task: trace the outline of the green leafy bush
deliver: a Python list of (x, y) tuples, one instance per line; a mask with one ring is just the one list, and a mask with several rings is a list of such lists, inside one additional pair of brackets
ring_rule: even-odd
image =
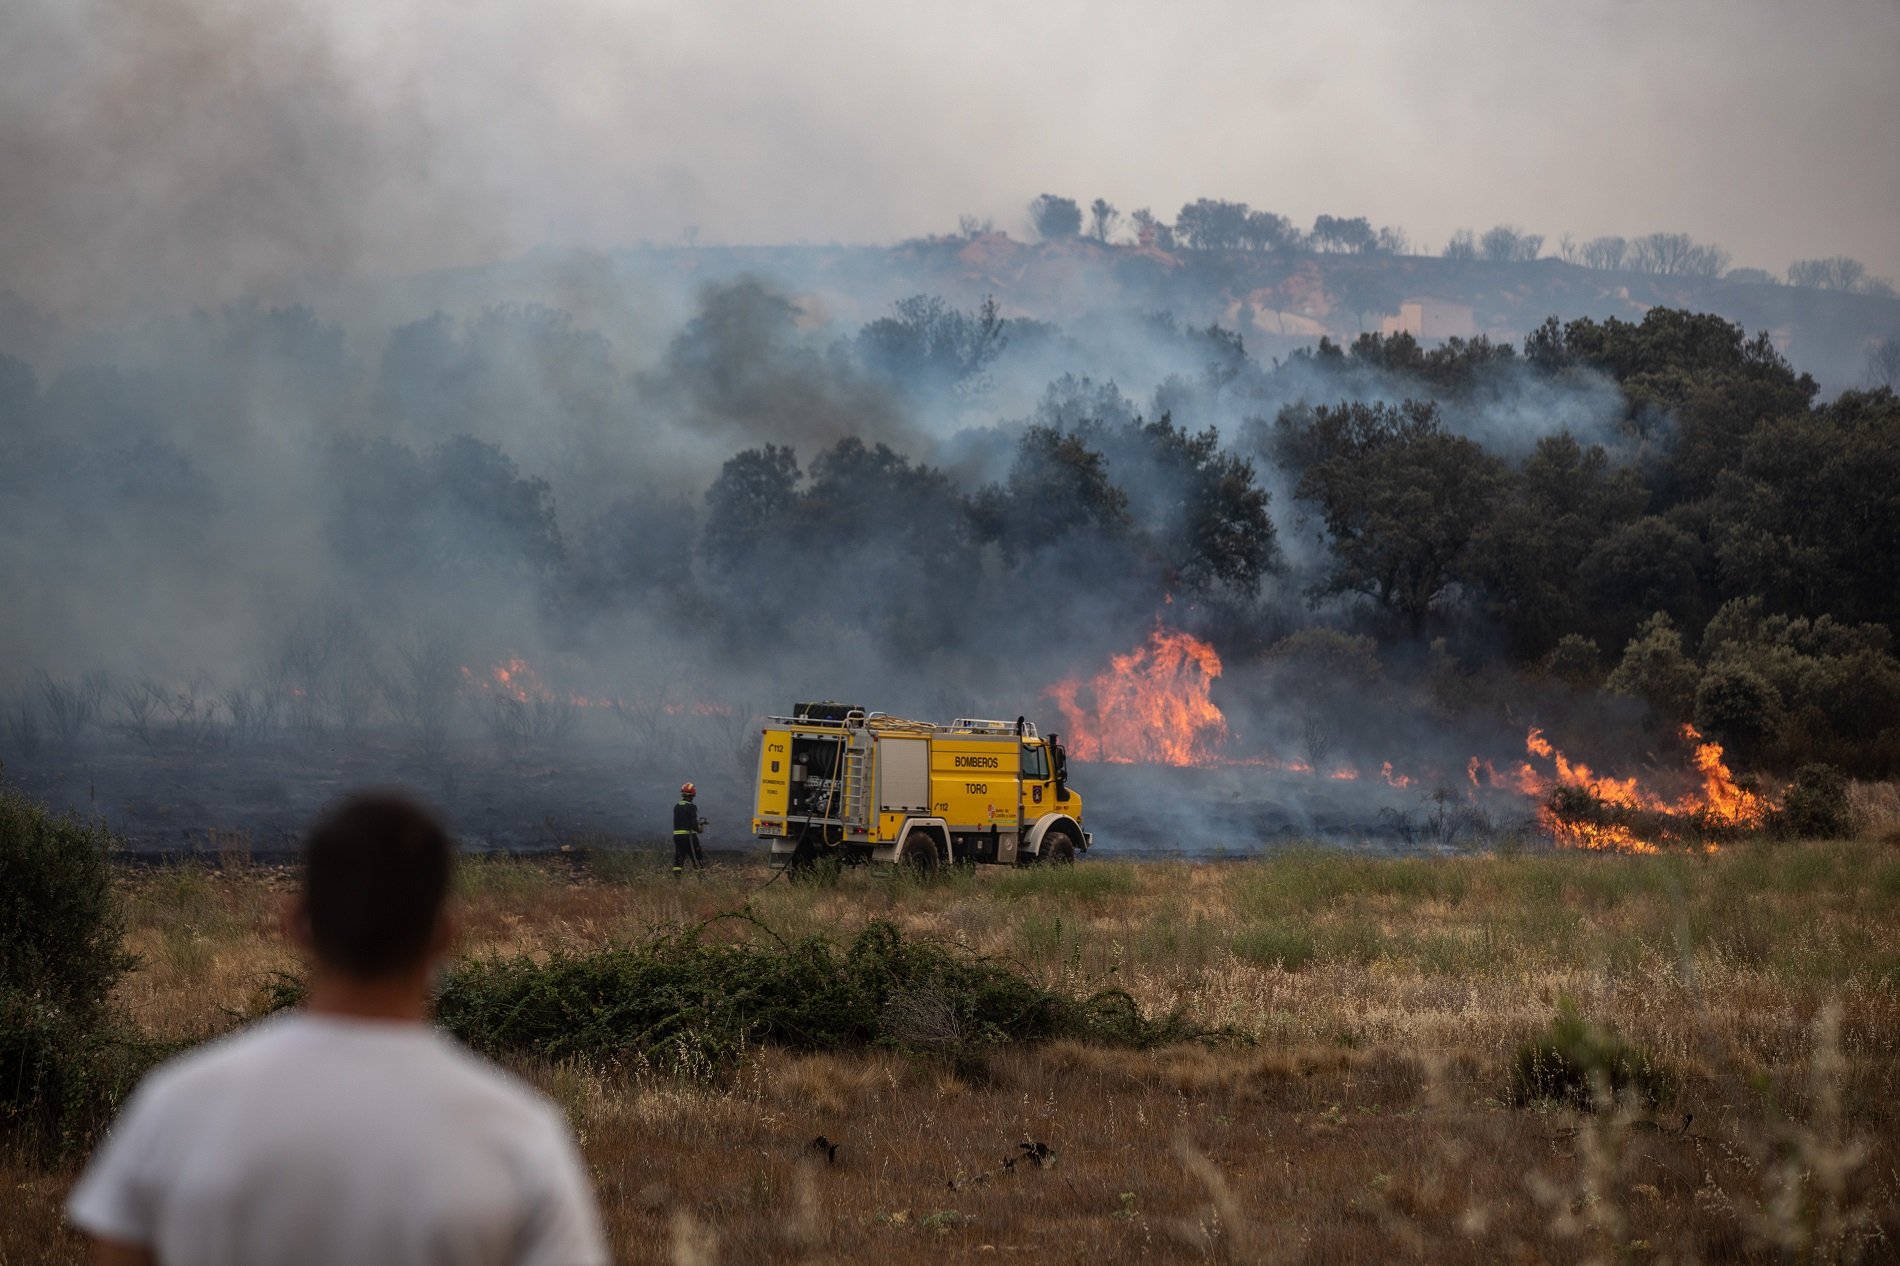
[(1853, 824), (1848, 796), (1848, 781), (1841, 770), (1826, 764), (1807, 764), (1800, 769), (1785, 798), (1782, 813), (1783, 824), (1789, 833), (1802, 838), (1841, 838), (1851, 834)]
[(122, 917), (108, 864), (112, 841), (104, 829), (71, 816), (56, 817), (17, 791), (0, 789), (0, 984), (81, 1012), (99, 1007), (131, 963), (121, 948)]
[(56, 817), (15, 791), (0, 790), (0, 1134), (41, 1153), (58, 1153), (82, 1145), (101, 1129), (156, 1054), (144, 1045), (127, 1040), (106, 1006), (108, 994), (132, 962), (121, 948), (122, 918), (107, 859), (113, 842), (103, 829), (71, 817)]
[(1082, 998), (1047, 988), (1006, 966), (929, 941), (906, 938), (893, 924), (874, 921), (846, 945), (819, 935), (788, 943), (769, 933), (743, 940), (714, 940), (707, 925), (638, 945), (585, 953), (557, 953), (543, 962), (524, 956), (466, 961), (449, 972), (437, 1000), (437, 1020), (459, 1038), (483, 1053), (647, 1064), (686, 1076), (712, 1076), (727, 1069), (748, 1045), (762, 1043), (815, 1052), (879, 1046), (944, 1057), (961, 1066), (988, 1045), (1066, 1037), (1115, 1045), (1148, 1046), (1196, 1035), (1179, 1015), (1149, 1020), (1123, 990), (1103, 990)]
[(1621, 1039), (1613, 1030), (1585, 1020), (1570, 1001), (1564, 1000), (1550, 1026), (1518, 1047), (1511, 1069), (1511, 1101), (1520, 1107), (1537, 1101), (1555, 1101), (1586, 1109), (1596, 1108), (1599, 1087), (1617, 1099), (1631, 1093), (1651, 1108), (1673, 1094), (1673, 1078), (1650, 1053)]

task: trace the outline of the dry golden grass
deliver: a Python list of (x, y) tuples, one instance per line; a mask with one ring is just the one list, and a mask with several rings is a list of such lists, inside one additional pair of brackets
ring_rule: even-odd
[(1892, 846), (1900, 846), (1900, 782), (1888, 781), (1879, 783), (1855, 782), (1849, 784), (1847, 794), (1849, 811), (1856, 835), (1862, 839), (1877, 841)]
[[(1117, 866), (1089, 860), (1068, 871), (982, 872), (923, 887), (887, 873), (848, 872), (833, 886), (793, 885), (760, 867), (722, 868), (682, 883), (625, 856), (581, 866), (501, 861), (466, 866), (461, 883), (465, 946), (473, 954), (603, 946), (742, 908), (782, 933), (848, 935), (872, 917), (1013, 961), (1039, 979), (1083, 989), (1118, 983), (1153, 1011), (1180, 1007), (1209, 1027), (1230, 1026), (1252, 1039), (1137, 1053), (1067, 1044), (996, 1051), (974, 1080), (895, 1053), (814, 1056), (755, 1050), (733, 1076), (711, 1086), (580, 1066), (522, 1067), (566, 1109), (581, 1137), (619, 1255), (626, 1261), (941, 1261), (1030, 1253), (1042, 1261), (1572, 1261), (1893, 1260), (1900, 1231), (1900, 853), (1872, 842), (1741, 847), (1710, 858), (1577, 855), (1370, 861), (1317, 852), (1246, 864)], [(143, 960), (120, 999), (149, 1034), (170, 1039), (213, 1031), (252, 1003), (269, 973), (292, 965), (274, 929), (282, 875), (157, 872), (127, 877), (131, 944)], [(1508, 1107), (1508, 1066), (1520, 1042), (1549, 1021), (1562, 997), (1663, 1059), (1680, 1088), (1654, 1113)], [(70, 1174), (43, 1174), (0, 1165), (0, 1261), (78, 1260), (55, 1209)], [(818, 1134), (841, 1144), (835, 1165), (816, 1159), (807, 1144)], [(1017, 1158), (1026, 1139), (1055, 1149), (1053, 1166)]]

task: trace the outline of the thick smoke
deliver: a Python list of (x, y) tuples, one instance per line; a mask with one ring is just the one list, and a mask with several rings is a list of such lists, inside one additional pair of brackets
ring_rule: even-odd
[[(311, 308), (242, 303), (108, 330), (67, 368), (6, 360), (2, 573), (12, 598), (3, 646), (12, 755), (33, 770), (103, 745), (189, 765), (201, 781), (268, 752), (298, 779), (336, 752), (395, 762), (445, 798), (488, 805), (471, 828), (515, 844), (534, 795), (509, 783), (525, 759), (647, 785), (690, 774), (741, 803), (752, 718), (805, 697), (847, 697), (871, 707), (925, 716), (1028, 714), (1055, 728), (1051, 684), (1096, 669), (1162, 622), (1219, 638), (1231, 657), (1216, 698), (1232, 719), (1229, 756), (1372, 769), (1395, 755), (1454, 779), (1468, 754), (1500, 739), (1420, 700), (1450, 668), (1379, 647), (1352, 603), (1305, 601), (1324, 556), (1269, 442), (1273, 418), (1331, 400), (1395, 401), (1421, 389), (1416, 374), (1326, 352), (1263, 365), (1235, 332), (1165, 316), (1099, 313), (1068, 327), (923, 297), (877, 311), (855, 291), (804, 273), (794, 252), (781, 278), (679, 252), (619, 259), (621, 284), (678, 323), (649, 334), (605, 314), (620, 339), (546, 303), (514, 300), (405, 313), (400, 286), (340, 303), (349, 325)], [(1238, 803), (1194, 838), (1178, 838), (1133, 795), (1117, 811), (1126, 837), (1203, 848), (1267, 824), (1313, 831), (1387, 826), (1406, 836), (1424, 788), (1269, 786), (1234, 773), (1216, 790)], [(1604, 383), (1588, 373), (1560, 383), (1503, 359), (1443, 402), (1447, 426), (1514, 455), (1568, 420), (1585, 437), (1615, 438)], [(581, 818), (606, 831), (638, 830), (627, 809), (593, 787)], [(1215, 536), (1194, 515), (1228, 494), (1250, 547)], [(143, 774), (101, 756), (111, 807), (129, 813)], [(62, 715), (92, 682), (96, 717), (61, 747)], [(1103, 790), (1140, 788), (1139, 774), (1101, 768)], [(227, 789), (203, 813), (255, 811)], [(471, 768), (492, 770), (479, 797), (466, 788)]]

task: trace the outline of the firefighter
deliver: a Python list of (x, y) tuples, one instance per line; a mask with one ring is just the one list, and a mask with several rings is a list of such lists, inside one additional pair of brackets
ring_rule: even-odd
[(704, 862), (699, 835), (707, 824), (705, 819), (700, 817), (695, 803), (696, 786), (690, 781), (683, 784), (680, 790), (681, 799), (674, 807), (673, 841), (674, 847), (673, 872), (676, 878), (681, 875), (686, 861), (690, 858), (696, 870), (703, 870)]

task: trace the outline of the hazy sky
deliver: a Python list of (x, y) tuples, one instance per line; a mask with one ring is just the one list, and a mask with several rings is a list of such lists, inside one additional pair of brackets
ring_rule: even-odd
[(1900, 1), (1511, 0), (1296, 4), (1235, 0), (903, 3), (891, 0), (637, 2), (625, 0), (8, 0), (0, 19), (0, 284), (50, 307), (100, 309), (158, 290), (198, 300), (277, 290), (306, 272), (406, 270), (509, 255), (541, 241), (610, 246), (698, 231), (700, 242), (881, 241), (952, 228), (966, 211), (1022, 233), (1025, 201), (1044, 190), (1172, 214), (1194, 196), (1237, 198), (1307, 223), (1321, 211), (1399, 225), (1434, 250), (1455, 228), (1508, 222), (1549, 236), (1680, 230), (1729, 248), (1736, 263), (1782, 270), (1793, 258), (1847, 253), (1900, 280)]

